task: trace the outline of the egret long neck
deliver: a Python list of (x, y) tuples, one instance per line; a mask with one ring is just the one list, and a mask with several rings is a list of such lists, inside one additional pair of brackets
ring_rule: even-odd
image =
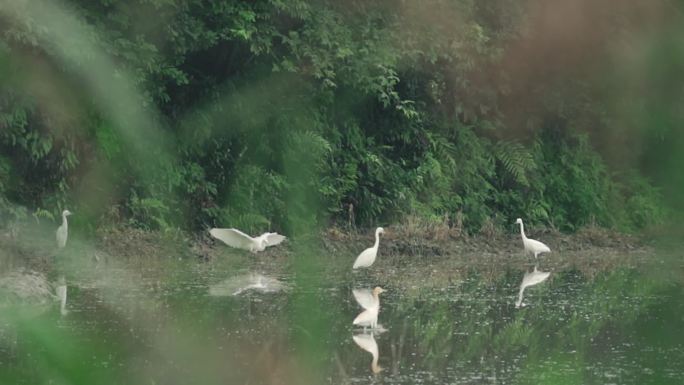
[(378, 373), (382, 371), (382, 369), (378, 364), (379, 355), (374, 354), (373, 357), (373, 359), (371, 365), (372, 372), (377, 374)]
[(62, 226), (66, 229), (68, 226), (67, 218), (66, 214), (63, 213), (62, 215), (63, 223), (62, 221)]
[(66, 289), (67, 291), (66, 285), (60, 293), (60, 312), (61, 314), (65, 314), (66, 312), (66, 308), (67, 294)]
[(523, 297), (523, 293), (525, 289), (525, 286), (521, 285), (517, 302), (516, 303), (516, 307), (520, 307), (522, 303)]
[(375, 242), (373, 247), (374, 249), (378, 249), (379, 245), (379, 233), (377, 230), (375, 233)]
[(525, 239), (527, 238), (524, 231), (524, 227), (522, 222), (520, 222), (520, 230), (522, 238)]
[(379, 310), (380, 304), (379, 296), (377, 292), (373, 292), (373, 296), (374, 302), (376, 306), (374, 307)]

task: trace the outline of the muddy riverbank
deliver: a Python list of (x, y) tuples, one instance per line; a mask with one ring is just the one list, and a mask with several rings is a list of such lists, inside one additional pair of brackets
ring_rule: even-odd
[[(550, 246), (552, 253), (541, 255), (538, 260), (524, 255), (519, 235), (515, 233), (505, 234), (498, 232), (470, 236), (444, 226), (423, 227), (400, 225), (387, 227), (381, 240), (378, 258), (373, 268), (364, 273), (378, 280), (408, 279), (434, 286), (472, 269), (478, 269), (486, 275), (499, 275), (505, 268), (513, 266), (522, 268), (536, 264), (547, 269), (561, 269), (576, 268), (589, 276), (618, 265), (623, 265), (626, 260), (642, 260), (653, 252), (652, 246), (635, 236), (597, 228), (585, 228), (574, 234), (567, 234), (551, 231), (530, 232), (529, 236), (543, 241)], [(181, 232), (157, 232), (121, 227), (99, 231), (93, 239), (83, 239), (74, 234), (65, 249), (56, 251), (49, 233), (25, 232), (23, 236), (10, 237), (6, 234), (0, 236), (0, 258), (6, 261), (17, 261), (40, 270), (46, 269), (58, 258), (97, 264), (113, 262), (176, 259), (190, 260), (197, 259), (198, 263), (213, 263), (217, 260), (234, 259), (249, 264), (278, 266), (285, 269), (301, 252), (302, 240), (288, 240), (281, 246), (269, 248), (264, 252), (254, 255), (248, 252), (230, 248), (206, 234), (188, 234)], [(331, 227), (305, 243), (309, 250), (315, 249), (320, 263), (334, 265), (352, 264), (357, 254), (374, 242), (372, 231), (348, 231)], [(11, 268), (12, 262), (5, 262), (5, 269)]]

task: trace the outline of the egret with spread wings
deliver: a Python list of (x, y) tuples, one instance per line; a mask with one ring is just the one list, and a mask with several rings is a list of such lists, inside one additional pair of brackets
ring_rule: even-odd
[(215, 238), (220, 240), (229, 246), (246, 250), (254, 253), (265, 250), (266, 247), (277, 245), (286, 239), (286, 237), (277, 233), (268, 232), (254, 238), (234, 228), (226, 229), (216, 228), (212, 228), (209, 233)]

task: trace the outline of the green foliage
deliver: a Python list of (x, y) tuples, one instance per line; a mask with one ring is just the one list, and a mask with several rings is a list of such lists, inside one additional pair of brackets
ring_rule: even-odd
[(135, 193), (133, 193), (129, 201), (128, 205), (131, 212), (131, 217), (130, 221), (133, 226), (149, 229), (165, 229), (169, 228), (169, 224), (166, 219), (170, 210), (161, 200), (153, 198), (141, 198)]
[(284, 191), (287, 186), (285, 179), (281, 176), (257, 166), (248, 165), (239, 168), (233, 184), (228, 192), (225, 207), (217, 219), (218, 223), (230, 224), (231, 227), (238, 227), (250, 232), (256, 232), (260, 229), (270, 227), (272, 221), (282, 222), (284, 218), (280, 216), (287, 214), (284, 197)]
[(516, 183), (525, 186), (529, 186), (529, 182), (527, 176), (528, 173), (535, 168), (536, 164), (530, 152), (522, 145), (516, 142), (507, 142), (503, 141), (497, 143), (494, 147), (494, 155), (497, 161), (501, 162), (505, 170)]
[(601, 224), (609, 224), (612, 219), (607, 209), (607, 201), (609, 197), (610, 179), (604, 166), (600, 159), (590, 148), (586, 137), (579, 137), (577, 143), (562, 142), (553, 146), (550, 140), (546, 140), (541, 151), (545, 160), (552, 156), (559, 161), (553, 163), (546, 161), (547, 168), (542, 172), (547, 180), (545, 186), (544, 195), (548, 197), (550, 205), (554, 207), (554, 211), (550, 213), (550, 220), (554, 223), (568, 223), (574, 225), (580, 225), (586, 223), (593, 216), (597, 218)]
[(632, 229), (638, 229), (646, 227), (650, 225), (663, 223), (666, 218), (666, 209), (663, 203), (663, 197), (659, 190), (657, 189), (643, 177), (635, 173), (631, 173), (628, 177), (626, 182), (622, 182), (627, 185), (623, 187), (624, 191), (622, 195), (626, 201), (624, 202), (625, 212), (627, 219), (626, 224)]
[[(594, 137), (579, 134), (588, 127), (610, 130), (609, 103), (589, 74), (577, 81), (575, 73), (536, 77), (529, 95), (543, 101), (523, 112), (534, 133), (515, 139), (509, 132), (520, 129), (517, 112), (509, 112), (518, 67), (509, 65), (508, 51), (526, 39), (526, 6), (514, 2), (430, 1), (422, 5), (396, 1), (343, 3), (304, 1), (152, 1), (72, 0), (61, 22), (41, 23), (40, 14), (28, 4), (16, 4), (0, 14), (0, 127), (0, 208), (7, 215), (11, 207), (47, 208), (54, 213), (66, 205), (101, 216), (106, 207), (122, 207), (130, 224), (145, 228), (234, 226), (256, 231), (266, 227), (287, 228), (300, 220), (350, 222), (360, 226), (397, 221), (407, 214), (433, 218), (459, 218), (471, 233), (487, 224), (524, 216), (529, 222), (570, 230), (592, 223), (635, 230), (662, 221), (667, 214), (657, 190), (635, 171), (630, 178), (618, 178), (591, 144)], [(107, 99), (106, 85), (119, 92), (125, 100)], [(58, 40), (70, 31), (81, 31), (85, 37)], [(112, 73), (91, 71), (104, 63), (112, 65)]]

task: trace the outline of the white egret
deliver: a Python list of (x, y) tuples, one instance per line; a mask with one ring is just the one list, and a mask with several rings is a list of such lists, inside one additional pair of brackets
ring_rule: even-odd
[(515, 304), (516, 308), (523, 306), (523, 293), (526, 288), (540, 283), (546, 280), (550, 276), (550, 272), (546, 272), (538, 271), (535, 265), (533, 272), (526, 272), (521, 283), (519, 293), (518, 299)]
[(353, 336), (353, 340), (359, 347), (368, 352), (371, 353), (372, 357), (371, 368), (373, 373), (377, 374), (384, 369), (378, 365), (379, 355), (379, 351), (378, 346), (376, 342), (372, 333), (368, 334), (364, 333), (362, 334), (358, 334)]
[(378, 227), (375, 232), (375, 242), (373, 246), (364, 250), (364, 251), (359, 254), (356, 260), (353, 265), (353, 269), (356, 269), (360, 267), (370, 267), (374, 262), (376, 258), (379, 246), (379, 235), (384, 233), (384, 229), (382, 227)]
[(59, 227), (56, 232), (56, 238), (58, 246), (60, 249), (65, 247), (67, 242), (68, 234), (68, 227), (67, 216), (72, 215), (72, 213), (68, 210), (64, 210), (62, 213), (62, 223)]
[(234, 228), (227, 229), (217, 228), (212, 228), (209, 233), (215, 238), (220, 240), (229, 246), (246, 250), (254, 253), (265, 250), (266, 247), (277, 245), (286, 239), (286, 237), (277, 233), (268, 232), (254, 238)]
[(364, 328), (368, 326), (372, 329), (377, 329), (377, 320), (380, 308), (380, 304), (379, 295), (385, 291), (385, 290), (380, 287), (375, 287), (372, 291), (365, 289), (354, 289), (353, 294), (358, 304), (366, 310), (361, 313), (353, 320), (353, 324), (363, 326)]
[(536, 260), (538, 254), (551, 251), (549, 247), (543, 243), (539, 241), (532, 239), (527, 238), (524, 231), (524, 226), (521, 218), (517, 218), (515, 223), (520, 225), (520, 230), (523, 242), (525, 253), (533, 253)]

